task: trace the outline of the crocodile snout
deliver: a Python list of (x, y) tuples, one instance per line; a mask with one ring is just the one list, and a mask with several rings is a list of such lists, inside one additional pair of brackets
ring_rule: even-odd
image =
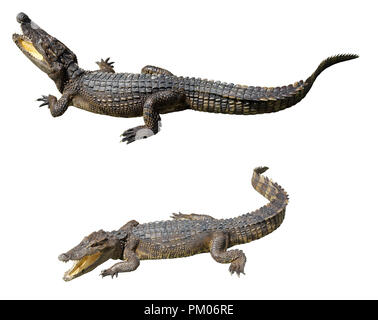
[(16, 18), (18, 23), (30, 23), (31, 21), (31, 19), (24, 13), (22, 12), (18, 14)]
[(69, 258), (66, 254), (62, 253), (64, 254), (59, 255), (58, 259), (61, 261), (66, 262), (70, 259)]

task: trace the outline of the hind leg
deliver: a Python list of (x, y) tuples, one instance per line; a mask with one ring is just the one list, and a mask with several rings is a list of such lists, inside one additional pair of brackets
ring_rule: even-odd
[(160, 125), (160, 117), (159, 112), (167, 113), (185, 109), (186, 105), (186, 99), (185, 92), (180, 89), (171, 89), (154, 93), (153, 93), (146, 98), (143, 107), (143, 117), (145, 125), (139, 126), (126, 130), (121, 136), (123, 142), (131, 143), (137, 140), (147, 138), (158, 133)]
[(100, 68), (99, 71), (101, 71), (111, 73), (115, 73), (114, 67), (113, 66), (114, 62), (109, 62), (110, 58), (106, 58), (108, 59), (101, 59), (101, 61), (97, 61), (96, 63), (99, 67)]
[(216, 261), (220, 263), (231, 263), (229, 270), (231, 274), (236, 273), (239, 277), (241, 273), (245, 274), (244, 269), (246, 261), (246, 257), (244, 253), (240, 250), (236, 249), (227, 251), (228, 243), (228, 237), (225, 233), (221, 232), (216, 232), (213, 237), (211, 241), (211, 247), (210, 251), (211, 255), (214, 259)]

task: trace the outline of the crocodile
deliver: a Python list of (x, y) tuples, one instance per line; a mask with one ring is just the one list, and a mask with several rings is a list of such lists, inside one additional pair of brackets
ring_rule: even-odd
[(76, 246), (65, 253), (59, 255), (58, 259), (63, 262), (74, 261), (73, 267), (64, 274), (63, 280), (69, 281), (91, 271), (109, 259), (123, 260), (104, 270), (99, 274), (103, 277), (107, 276), (118, 277), (118, 273), (135, 271), (138, 267), (141, 260), (164, 259), (187, 257), (202, 253), (210, 253), (215, 261), (224, 264), (230, 263), (229, 271), (238, 275), (243, 274), (246, 261), (246, 257), (242, 250), (236, 249), (228, 250), (228, 248), (262, 238), (279, 227), (284, 219), (286, 207), (288, 203), (288, 195), (282, 187), (262, 174), (269, 168), (259, 167), (254, 169), (251, 181), (255, 190), (268, 199), (269, 203), (254, 211), (234, 218), (222, 219), (216, 219), (208, 215), (198, 214), (193, 214), (174, 213), (171, 220), (140, 224), (136, 220), (131, 220), (118, 230), (108, 232), (101, 230), (92, 233), (87, 236)]
[(62, 116), (70, 105), (95, 113), (118, 117), (143, 117), (144, 124), (127, 130), (121, 134), (122, 142), (128, 143), (155, 135), (160, 131), (161, 123), (160, 114), (181, 111), (188, 109), (215, 113), (249, 115), (276, 112), (293, 106), (304, 98), (320, 73), (328, 67), (340, 62), (357, 58), (357, 54), (342, 54), (330, 57), (321, 62), (317, 69), (306, 81), (302, 80), (288, 86), (276, 87), (255, 87), (191, 77), (176, 76), (166, 69), (149, 65), (143, 67), (140, 74), (126, 73), (115, 73), (113, 63), (109, 59), (98, 61), (99, 71), (86, 71), (79, 67), (76, 55), (64, 44), (44, 31), (24, 13), (18, 13), (17, 20), (21, 26), (23, 35), (13, 34), (13, 40), (23, 54), (50, 77), (55, 83), (62, 96), (58, 100), (54, 95), (43, 96), (37, 100), (42, 102), (40, 106), (47, 105), (53, 117)]

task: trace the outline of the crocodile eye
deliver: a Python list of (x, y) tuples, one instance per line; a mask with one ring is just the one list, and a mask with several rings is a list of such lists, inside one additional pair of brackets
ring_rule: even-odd
[(98, 241), (91, 245), (91, 247), (96, 247), (102, 245), (106, 242), (106, 239), (105, 239)]
[(44, 40), (41, 44), (41, 47), (45, 50), (47, 50), (49, 47), (49, 43), (45, 41)]

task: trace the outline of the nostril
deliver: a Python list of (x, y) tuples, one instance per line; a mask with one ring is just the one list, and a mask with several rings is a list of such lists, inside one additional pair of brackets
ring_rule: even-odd
[(16, 18), (18, 23), (24, 23), (22, 22), (28, 23), (26, 22), (31, 22), (30, 18), (24, 13), (22, 12), (18, 14)]
[(61, 261), (67, 261), (68, 260), (68, 256), (66, 254), (63, 254), (59, 255), (58, 259)]

